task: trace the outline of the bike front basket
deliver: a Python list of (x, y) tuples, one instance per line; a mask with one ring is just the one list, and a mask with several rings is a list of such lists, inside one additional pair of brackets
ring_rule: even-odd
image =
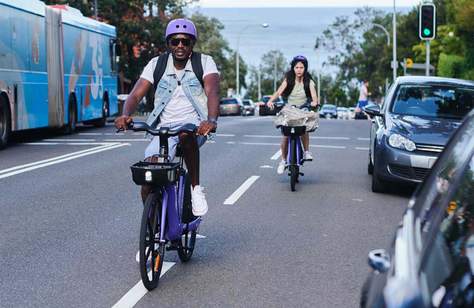
[(303, 135), (306, 131), (306, 126), (281, 126), (281, 131), (283, 135), (287, 136), (294, 135), (299, 135), (297, 136)]
[(178, 179), (178, 173), (179, 163), (158, 163), (146, 162), (142, 161), (135, 164), (130, 167), (132, 172), (133, 181), (138, 185), (163, 185), (169, 183), (175, 183)]

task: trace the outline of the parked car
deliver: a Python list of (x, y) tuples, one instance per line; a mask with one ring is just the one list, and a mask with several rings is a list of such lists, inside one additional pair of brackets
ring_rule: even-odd
[(255, 113), (255, 106), (254, 102), (250, 99), (244, 99), (242, 102), (243, 105), (242, 114), (244, 116), (254, 115)]
[(399, 77), (390, 90), (382, 107), (375, 104), (365, 106), (365, 112), (376, 118), (372, 122), (370, 137), (368, 167), (368, 173), (372, 175), (372, 192), (384, 192), (390, 182), (418, 184), (422, 181), (444, 148), (450, 136), (460, 124), (461, 120), (474, 107), (474, 82), (461, 80), (435, 77), (408, 76), (410, 77)]
[(335, 105), (329, 104), (324, 104), (320, 110), (319, 113), (320, 117), (325, 118), (333, 118), (337, 119), (337, 110)]
[(349, 110), (350, 119), (354, 119), (355, 117), (355, 107), (350, 107)]
[(348, 120), (349, 118), (349, 112), (348, 108), (344, 107), (338, 107), (336, 108), (337, 112), (337, 118), (340, 119)]
[(220, 101), (219, 109), (220, 113), (221, 116), (226, 115), (241, 115), (243, 107), (241, 101), (237, 98), (222, 98)]
[(264, 97), (263, 95), (261, 102), (257, 103), (259, 104), (259, 114), (260, 116), (269, 115), (275, 115), (282, 109), (285, 104), (285, 103), (281, 97), (278, 97), (274, 102), (275, 108), (271, 109), (265, 104), (268, 102), (271, 97), (271, 95), (265, 95)]
[(388, 250), (378, 249), (370, 251), (368, 259), (371, 270), (362, 288), (360, 303), (361, 307), (474, 307), (474, 130), (474, 111), (472, 111), (453, 135), (423, 184), (418, 189), (408, 203), (408, 207), (396, 230), (395, 235)]

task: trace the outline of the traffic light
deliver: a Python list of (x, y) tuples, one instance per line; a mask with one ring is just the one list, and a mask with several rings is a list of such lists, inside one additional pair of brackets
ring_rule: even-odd
[(435, 38), (436, 34), (436, 8), (434, 4), (430, 3), (425, 3), (420, 6), (419, 17), (419, 35), (420, 39), (425, 40), (431, 40)]

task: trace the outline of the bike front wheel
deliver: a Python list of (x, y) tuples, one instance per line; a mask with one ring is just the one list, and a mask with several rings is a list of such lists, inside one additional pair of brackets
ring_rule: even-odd
[(182, 262), (186, 262), (190, 260), (193, 254), (194, 249), (196, 240), (196, 231), (194, 230), (195, 231), (190, 231), (183, 234), (177, 249), (178, 254), (179, 258)]
[(160, 243), (161, 208), (161, 195), (158, 193), (152, 192), (147, 197), (143, 211), (140, 231), (139, 254), (139, 260), (140, 272), (143, 284), (149, 291), (157, 288), (162, 269), (165, 251), (165, 247), (164, 243)]
[(297, 165), (290, 165), (289, 167), (290, 179), (290, 183), (291, 191), (295, 191), (295, 187), (297, 182), (298, 182), (299, 169)]

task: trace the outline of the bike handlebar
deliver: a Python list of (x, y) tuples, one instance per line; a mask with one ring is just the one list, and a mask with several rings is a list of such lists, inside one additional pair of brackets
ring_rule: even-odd
[[(141, 132), (139, 131), (147, 132), (154, 136), (176, 136), (180, 133), (183, 132), (196, 133), (198, 127), (195, 125), (190, 123), (182, 126), (176, 129), (171, 129), (168, 127), (158, 127), (154, 129), (145, 122), (132, 122), (127, 126), (127, 128), (136, 132)], [(116, 131), (119, 132), (125, 129), (121, 128)], [(215, 129), (210, 132), (214, 133)]]

